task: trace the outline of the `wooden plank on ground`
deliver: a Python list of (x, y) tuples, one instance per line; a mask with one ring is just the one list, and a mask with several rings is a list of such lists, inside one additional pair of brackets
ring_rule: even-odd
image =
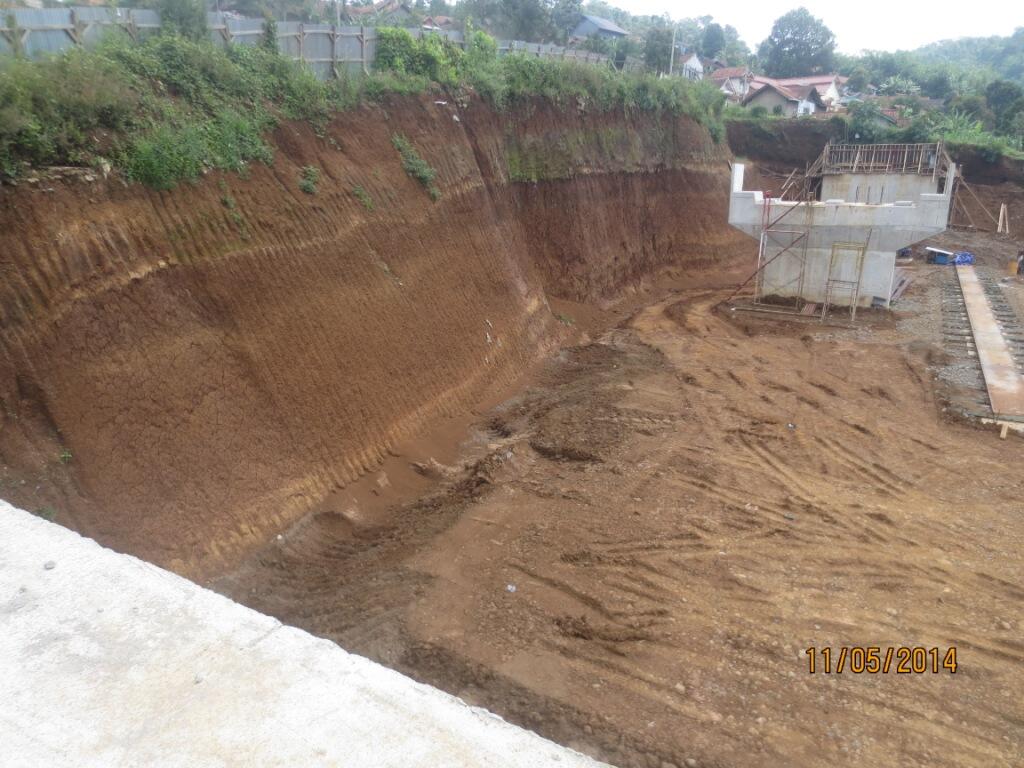
[(992, 409), (996, 416), (1024, 416), (1024, 377), (1019, 372), (973, 266), (959, 264), (956, 268)]

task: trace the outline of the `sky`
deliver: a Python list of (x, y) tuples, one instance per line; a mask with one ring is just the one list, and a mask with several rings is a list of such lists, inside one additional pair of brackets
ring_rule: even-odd
[(673, 19), (712, 15), (718, 23), (733, 25), (752, 50), (768, 35), (775, 19), (788, 11), (803, 5), (816, 17), (823, 20), (836, 36), (838, 51), (854, 55), (862, 50), (909, 50), (931, 42), (960, 37), (1010, 35), (1016, 26), (1024, 26), (1024, 8), (1015, 0), (974, 0), (956, 3), (945, 0), (930, 4), (905, 0), (861, 0), (855, 3), (848, 0), (795, 0), (788, 2), (752, 2), (748, 0), (689, 0), (682, 4), (667, 0), (606, 0), (611, 4), (638, 15), (661, 15), (667, 12)]

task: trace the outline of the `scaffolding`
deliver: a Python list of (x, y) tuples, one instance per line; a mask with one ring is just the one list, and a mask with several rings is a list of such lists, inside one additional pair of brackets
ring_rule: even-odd
[[(825, 322), (829, 311), (837, 298), (845, 296), (849, 300), (851, 322), (855, 321), (860, 294), (865, 258), (871, 236), (869, 232), (868, 243), (835, 242), (832, 246), (828, 273), (826, 278), (825, 297), (821, 309), (821, 321)], [(848, 269), (851, 261), (848, 255), (852, 255), (852, 270)]]
[(901, 144), (827, 144), (822, 154), (808, 170), (807, 175), (870, 174), (906, 174), (929, 175), (937, 180), (946, 177), (951, 161), (941, 142), (934, 143)]
[[(763, 305), (767, 296), (778, 296), (778, 288), (787, 288), (796, 283), (796, 296), (790, 309), (795, 313), (800, 313), (806, 303), (802, 297), (803, 293), (810, 228), (810, 209), (809, 205), (789, 204), (777, 218), (772, 219), (772, 198), (767, 198), (763, 209), (762, 220), (762, 229), (759, 241), (757, 269), (754, 274), (754, 304)], [(784, 286), (773, 285), (765, 287), (765, 267), (782, 258), (796, 259), (800, 262), (796, 277)], [(797, 209), (803, 209), (803, 222), (790, 218), (790, 214)], [(771, 302), (780, 311), (785, 311), (788, 305)]]
[[(803, 314), (807, 303), (802, 297), (810, 230), (811, 207), (806, 204), (809, 200), (789, 201), (780, 214), (773, 218), (772, 200), (782, 202), (781, 195), (795, 189), (805, 189), (804, 185), (796, 179), (795, 169), (786, 179), (779, 199), (766, 196), (763, 208), (756, 269), (744, 282), (739, 285), (726, 301), (732, 301), (753, 281), (753, 304), (761, 309), (782, 314)], [(765, 267), (786, 255), (799, 259), (800, 265), (797, 277), (782, 287), (787, 287), (795, 282), (798, 286), (797, 295), (790, 306), (774, 294), (780, 286), (771, 286), (767, 293), (764, 281)], [(798, 209), (803, 211), (804, 217), (802, 224), (795, 220), (782, 224), (783, 220)], [(769, 295), (777, 300), (770, 302), (764, 301)]]

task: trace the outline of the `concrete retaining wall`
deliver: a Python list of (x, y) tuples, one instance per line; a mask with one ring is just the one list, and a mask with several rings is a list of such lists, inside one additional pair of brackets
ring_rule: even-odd
[(460, 766), (594, 768), (599, 764), (455, 698), (240, 605), (159, 568), (106, 548), (0, 501), (0, 678), (3, 682), (0, 727), (0, 762), (5, 768), (153, 766), (335, 766), (429, 768)]

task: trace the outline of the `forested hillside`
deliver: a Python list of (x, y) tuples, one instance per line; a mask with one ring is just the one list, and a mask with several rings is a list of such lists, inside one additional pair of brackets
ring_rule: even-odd
[(922, 60), (931, 63), (945, 63), (990, 70), (996, 76), (1024, 83), (1024, 27), (1019, 27), (1009, 37), (995, 37), (965, 38), (941, 41), (922, 47), (913, 53)]

